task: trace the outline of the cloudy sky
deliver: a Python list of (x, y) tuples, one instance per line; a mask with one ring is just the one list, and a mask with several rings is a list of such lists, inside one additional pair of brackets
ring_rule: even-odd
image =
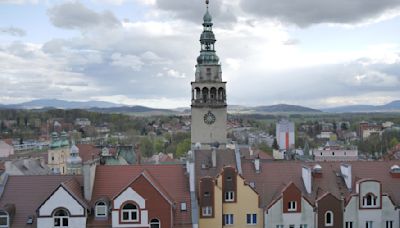
[[(188, 106), (190, 102), (190, 82), (194, 77), (195, 61), (200, 50), (199, 39), (205, 6), (203, 0), (90, 0), (84, 1), (0, 0), (0, 103), (7, 104), (43, 98), (52, 98), (81, 101), (100, 100), (132, 105), (142, 105), (167, 108)], [(282, 0), (211, 0), (210, 7), (217, 39), (216, 48), (223, 68), (223, 79), (227, 81), (228, 104), (246, 105), (298, 104), (316, 108), (355, 104), (382, 104), (400, 98), (400, 0), (310, 0), (304, 1)]]

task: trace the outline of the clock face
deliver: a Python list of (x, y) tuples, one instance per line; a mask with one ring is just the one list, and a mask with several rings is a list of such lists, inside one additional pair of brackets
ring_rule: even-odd
[(214, 123), (216, 119), (215, 115), (210, 111), (208, 111), (204, 116), (204, 121), (205, 123), (210, 125)]

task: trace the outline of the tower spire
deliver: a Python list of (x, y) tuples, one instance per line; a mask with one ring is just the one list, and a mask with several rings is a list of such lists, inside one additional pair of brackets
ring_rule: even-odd
[(216, 41), (215, 36), (212, 30), (213, 23), (212, 22), (212, 17), (208, 9), (209, 4), (209, 0), (205, 0), (206, 6), (206, 12), (203, 17), (203, 31), (200, 37), (201, 48), (200, 55), (197, 59), (197, 63), (200, 64), (218, 64), (219, 62), (219, 58), (216, 54), (215, 49), (215, 43)]

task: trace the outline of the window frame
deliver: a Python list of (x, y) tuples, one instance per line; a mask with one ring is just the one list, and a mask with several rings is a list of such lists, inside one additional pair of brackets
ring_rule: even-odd
[(367, 193), (367, 194), (363, 196), (362, 201), (362, 203), (363, 207), (368, 208), (373, 208), (378, 207), (377, 200), (377, 196), (375, 194), (371, 193)]
[(289, 201), (288, 204), (288, 211), (290, 212), (297, 211), (297, 202), (295, 201)]
[(232, 214), (223, 214), (223, 220), (224, 224), (222, 225), (234, 225), (234, 215)]
[(346, 221), (345, 224), (345, 228), (353, 228), (353, 221)]
[[(325, 214), (324, 218), (324, 222), (325, 226), (333, 226), (334, 224), (334, 215), (332, 211), (326, 211)], [(330, 220), (328, 224), (328, 222), (327, 219), (328, 221), (328, 215), (330, 216)]]
[(246, 215), (246, 224), (249, 225), (257, 225), (257, 214), (255, 213), (249, 213), (247, 214)]
[(213, 214), (213, 210), (212, 206), (206, 206), (202, 207), (202, 216), (205, 217), (211, 217)]
[[(108, 216), (108, 209), (107, 204), (103, 201), (98, 201), (95, 206), (95, 217), (100, 218), (107, 218)], [(99, 208), (104, 208), (104, 213), (105, 211), (104, 215), (98, 213)], [(104, 205), (99, 205), (102, 204)]]
[[(126, 202), (121, 206), (120, 213), (120, 221), (123, 223), (135, 223), (140, 222), (140, 210), (138, 205), (132, 202)], [(123, 209), (128, 205), (132, 205), (136, 207), (135, 209)], [(124, 213), (128, 213), (128, 219), (124, 219)], [(136, 219), (133, 219), (132, 213), (136, 213)]]
[(235, 192), (233, 191), (226, 191), (225, 194), (224, 201), (227, 202), (234, 202), (235, 200)]
[[(151, 219), (149, 224), (150, 226), (150, 228), (153, 226), (151, 225), (158, 225), (158, 228), (162, 227), (161, 226), (161, 223), (159, 219), (155, 218)], [(153, 221), (156, 220), (158, 221)]]
[[(53, 222), (53, 227), (57, 227), (64, 228), (69, 227), (69, 220), (70, 214), (68, 210), (63, 208), (59, 208), (55, 209), (52, 216)], [(55, 215), (59, 212), (62, 212), (60, 211), (64, 211), (66, 215)], [(56, 225), (56, 221), (58, 220), (58, 225)], [(67, 224), (65, 225), (64, 226), (65, 220)]]
[(393, 228), (393, 220), (388, 220), (385, 222), (386, 228)]
[(0, 227), (9, 227), (10, 223), (9, 213), (3, 210), (0, 210), (0, 218), (6, 218), (6, 224), (0, 224)]
[(366, 224), (366, 228), (373, 228), (373, 221), (366, 221), (365, 226)]

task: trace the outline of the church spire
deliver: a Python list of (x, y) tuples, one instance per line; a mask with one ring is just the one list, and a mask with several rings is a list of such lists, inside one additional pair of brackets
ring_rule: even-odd
[(215, 36), (212, 30), (212, 17), (208, 9), (209, 4), (209, 0), (206, 0), (206, 12), (203, 17), (203, 31), (200, 37), (201, 48), (200, 55), (197, 59), (197, 63), (200, 64), (218, 64), (219, 62), (219, 58), (216, 54), (215, 50), (215, 46), (214, 46), (216, 41)]

